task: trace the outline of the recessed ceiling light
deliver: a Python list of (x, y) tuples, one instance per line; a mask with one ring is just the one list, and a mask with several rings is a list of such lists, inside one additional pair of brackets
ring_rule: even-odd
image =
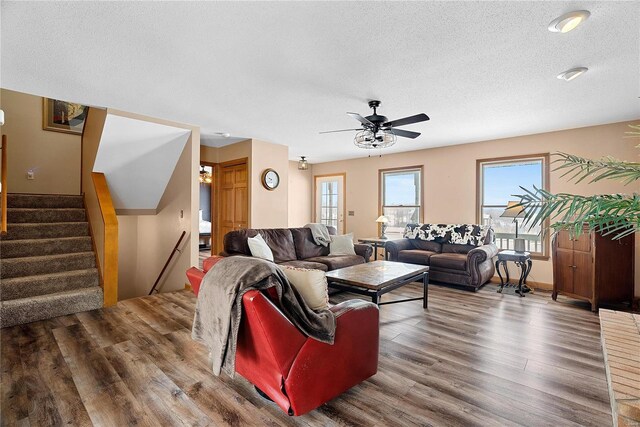
[(577, 67), (565, 71), (561, 73), (556, 78), (561, 79), (566, 81), (570, 81), (578, 77), (588, 71), (588, 68), (584, 67)]
[(562, 15), (551, 22), (548, 27), (549, 31), (554, 32), (566, 33), (574, 29), (583, 22), (590, 16), (590, 12), (586, 10), (580, 10), (567, 13)]
[(231, 135), (227, 132), (214, 132), (214, 134), (220, 136), (224, 138), (229, 138), (230, 136)]

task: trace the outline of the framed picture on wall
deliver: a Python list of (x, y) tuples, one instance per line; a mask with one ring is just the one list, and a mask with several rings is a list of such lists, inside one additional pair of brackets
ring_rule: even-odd
[(43, 129), (46, 130), (81, 135), (82, 133), (88, 107), (83, 105), (59, 100), (43, 98)]

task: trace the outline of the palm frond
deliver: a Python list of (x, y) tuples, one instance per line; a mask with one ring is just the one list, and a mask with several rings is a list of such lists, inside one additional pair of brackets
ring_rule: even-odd
[(591, 160), (582, 157), (560, 152), (555, 154), (559, 159), (555, 160), (554, 163), (562, 163), (553, 170), (560, 171), (564, 171), (562, 177), (569, 176), (569, 181), (574, 181), (578, 183), (590, 177), (589, 183), (596, 182), (605, 179), (611, 179), (620, 180), (626, 185), (640, 179), (640, 163), (634, 162), (621, 161), (611, 157), (607, 157), (600, 160)]
[(544, 226), (544, 222), (547, 218), (552, 222), (551, 227), (555, 230), (563, 229), (572, 230), (577, 236), (581, 233), (585, 224), (590, 230), (594, 230), (618, 239), (640, 230), (640, 196), (636, 193), (630, 195), (622, 194), (612, 194), (585, 196), (564, 193), (554, 194), (534, 186), (533, 190), (522, 187), (523, 194), (514, 196), (520, 198), (520, 205), (525, 209), (524, 225), (530, 229), (539, 226)]

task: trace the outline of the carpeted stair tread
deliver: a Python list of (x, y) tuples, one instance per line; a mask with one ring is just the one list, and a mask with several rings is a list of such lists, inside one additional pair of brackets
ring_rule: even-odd
[(7, 219), (8, 223), (49, 223), (72, 222), (82, 222), (86, 221), (85, 209), (80, 208), (7, 208)]
[(28, 194), (7, 193), (7, 208), (84, 208), (83, 196), (79, 195), (67, 195)]
[(85, 311), (97, 309), (103, 307), (103, 294), (102, 289), (98, 286), (92, 286), (92, 287), (43, 295), (27, 298), (23, 298), (0, 302), (0, 327), (6, 327), (70, 314)]
[(0, 280), (0, 300), (4, 301), (22, 298), (26, 298), (55, 293), (91, 287), (94, 286), (99, 286), (99, 278), (97, 268), (88, 269), (69, 271), (47, 274), (19, 277), (4, 279)]
[(92, 244), (90, 236), (82, 236), (78, 237), (67, 237), (47, 239), (6, 240), (0, 240), (0, 257), (3, 259), (34, 256), (41, 256), (68, 253), (88, 252), (93, 250)]
[(0, 238), (3, 240), (13, 240), (38, 239), (64, 237), (85, 236), (89, 236), (89, 229), (88, 222), (59, 222), (55, 223), (32, 223), (8, 224), (7, 229), (7, 233)]
[(78, 270), (92, 268), (96, 267), (95, 262), (95, 256), (93, 252), (81, 252), (70, 254), (62, 254), (39, 256), (3, 259), (0, 265), (0, 278), (4, 279), (8, 278), (30, 276), (65, 271)]

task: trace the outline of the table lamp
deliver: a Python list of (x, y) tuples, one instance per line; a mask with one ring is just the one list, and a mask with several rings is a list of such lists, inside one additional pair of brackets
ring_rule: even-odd
[(379, 237), (381, 239), (387, 239), (387, 237), (385, 233), (389, 220), (386, 216), (382, 215), (376, 219), (376, 222), (381, 224), (381, 233)]
[(499, 217), (512, 218), (514, 223), (515, 221), (516, 229), (514, 244), (514, 250), (517, 252), (525, 252), (525, 244), (524, 239), (518, 238), (518, 223), (517, 219), (524, 217), (525, 213), (524, 209), (518, 201), (509, 201), (507, 206), (503, 213)]

